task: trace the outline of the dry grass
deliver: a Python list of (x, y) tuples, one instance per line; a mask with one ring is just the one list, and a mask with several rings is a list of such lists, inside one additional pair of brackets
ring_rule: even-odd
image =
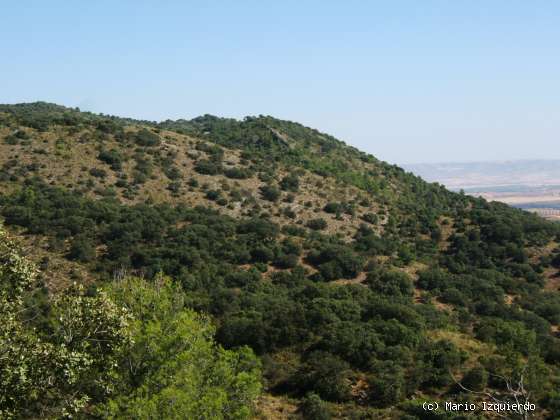
[[(366, 206), (355, 205), (356, 211), (354, 215), (343, 214), (338, 218), (323, 211), (324, 206), (330, 201), (351, 202), (357, 203), (366, 195), (356, 187), (340, 185), (333, 179), (306, 172), (300, 178), (300, 189), (295, 195), (295, 200), (291, 203), (280, 201), (271, 203), (261, 198), (259, 188), (264, 184), (255, 176), (248, 179), (232, 180), (222, 175), (213, 176), (200, 174), (194, 171), (196, 156), (207, 157), (205, 152), (195, 149), (196, 144), (205, 141), (165, 130), (158, 132), (163, 144), (153, 149), (165, 157), (168, 152), (175, 152), (174, 164), (181, 173), (181, 193), (176, 197), (166, 188), (171, 181), (164, 174), (164, 168), (154, 164), (151, 178), (139, 186), (137, 194), (132, 198), (125, 197), (125, 189), (114, 186), (119, 175), (96, 157), (101, 149), (117, 149), (125, 158), (121, 172), (131, 181), (136, 163), (133, 157), (136, 146), (127, 146), (110, 135), (101, 142), (95, 138), (96, 133), (90, 129), (84, 129), (76, 133), (70, 132), (68, 128), (56, 126), (43, 133), (26, 128), (32, 139), (25, 144), (9, 145), (0, 140), (0, 167), (12, 159), (18, 162), (16, 170), (34, 164), (39, 168), (28, 176), (39, 175), (45, 182), (60, 186), (85, 190), (86, 182), (94, 185), (85, 194), (92, 198), (99, 198), (99, 191), (111, 187), (122, 202), (132, 204), (143, 202), (147, 199), (157, 203), (185, 204), (189, 206), (203, 205), (217, 209), (222, 213), (235, 217), (244, 216), (253, 205), (243, 206), (237, 202), (231, 202), (229, 206), (221, 206), (206, 198), (206, 192), (201, 186), (206, 185), (208, 189), (220, 190), (226, 184), (243, 192), (244, 197), (251, 197), (255, 204), (270, 214), (271, 220), (281, 225), (296, 223), (304, 226), (310, 219), (323, 218), (328, 223), (324, 233), (338, 235), (345, 241), (351, 241), (362, 221), (361, 216), (366, 213), (376, 213), (385, 208), (369, 196), (370, 204)], [(240, 150), (224, 148), (224, 166), (236, 166), (240, 164)], [(21, 178), (16, 182), (5, 182), (0, 184), (0, 192), (9, 193), (21, 183)], [(103, 179), (93, 177), (88, 171), (93, 168), (105, 169), (107, 176)], [(280, 166), (274, 175), (276, 183), (291, 171)], [(280, 212), (283, 207), (289, 207), (297, 215), (293, 221)], [(370, 226), (378, 233), (382, 233), (386, 217), (380, 217), (379, 224)], [(7, 136), (12, 130), (4, 126), (0, 131), (0, 138)], [(200, 186), (193, 189), (188, 187), (187, 181), (195, 179)], [(126, 127), (127, 132), (138, 131), (139, 126)], [(283, 193), (283, 199), (289, 194)], [(306, 206), (310, 201), (313, 206)]]
[(458, 348), (467, 352), (469, 357), (462, 367), (468, 369), (476, 366), (477, 359), (481, 356), (487, 356), (494, 353), (495, 349), (492, 345), (480, 341), (464, 333), (453, 331), (437, 329), (439, 330), (432, 330), (427, 332), (428, 337), (434, 340), (446, 340), (451, 342)]
[(257, 407), (255, 418), (261, 420), (283, 420), (288, 419), (301, 418), (301, 416), (297, 415), (297, 407), (294, 402), (291, 401), (284, 397), (277, 396), (273, 396), (269, 394), (265, 394), (258, 398), (256, 405)]

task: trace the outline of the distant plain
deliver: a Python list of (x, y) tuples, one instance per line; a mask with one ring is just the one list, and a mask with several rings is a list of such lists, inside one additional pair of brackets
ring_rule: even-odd
[(455, 191), (463, 190), (467, 194), (474, 196), (480, 196), (491, 201), (500, 201), (522, 209), (535, 212), (551, 220), (560, 220), (560, 160), (521, 160), (517, 161), (446, 163), (432, 163), (403, 165), (405, 169), (418, 175), (430, 182), (438, 182)]

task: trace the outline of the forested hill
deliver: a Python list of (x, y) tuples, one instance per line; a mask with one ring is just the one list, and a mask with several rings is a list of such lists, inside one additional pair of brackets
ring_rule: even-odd
[[(0, 417), (57, 418), (73, 410), (84, 418), (146, 418), (163, 409), (167, 418), (190, 418), (198, 413), (209, 418), (351, 418), (424, 419), (423, 401), (516, 400), (510, 386), (521, 383), (537, 407), (534, 418), (560, 417), (560, 276), (560, 226), (508, 206), (454, 193), (370, 156), (328, 135), (296, 123), (263, 116), (234, 120), (205, 115), (191, 120), (152, 122), (94, 114), (42, 102), (30, 104), (0, 105), (0, 214), (8, 234), (19, 242), (40, 271), (34, 281), (14, 281), (9, 270), (0, 271), (0, 307), (12, 308), (1, 313), (0, 327), (0, 377), (11, 379), (0, 383)], [(86, 360), (106, 359), (79, 371), (63, 350), (69, 348), (59, 314), (73, 305), (92, 309), (103, 322), (117, 323), (106, 347), (91, 347), (85, 338), (74, 351)], [(32, 351), (19, 362), (1, 356), (15, 353), (14, 330), (21, 342), (49, 348), (72, 377), (66, 381), (49, 381), (52, 366)], [(220, 379), (213, 387), (202, 378), (209, 373), (184, 368), (184, 360), (206, 360), (202, 364)], [(464, 418), (465, 413), (434, 413), (432, 418)], [(156, 360), (172, 360), (159, 370)], [(115, 304), (129, 312), (106, 310)], [(466, 418), (486, 418), (480, 411)], [(111, 365), (110, 374), (95, 379)], [(91, 327), (83, 316), (81, 329)]]

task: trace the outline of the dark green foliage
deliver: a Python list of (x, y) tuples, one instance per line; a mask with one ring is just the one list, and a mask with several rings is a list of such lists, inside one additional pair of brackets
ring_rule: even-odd
[(345, 401), (349, 399), (351, 390), (349, 384), (349, 380), (352, 375), (349, 365), (335, 356), (329, 353), (320, 351), (315, 351), (308, 355), (304, 363), (296, 374), (294, 380), (295, 384), (301, 393), (312, 392), (317, 394), (322, 398), (329, 401), (340, 402)]
[(104, 178), (107, 176), (107, 172), (103, 169), (97, 168), (91, 168), (89, 172), (90, 174), (91, 175), (98, 178)]
[(552, 259), (551, 261), (551, 265), (555, 267), (560, 269), (560, 253), (556, 253)]
[(252, 174), (248, 169), (244, 168), (239, 168), (235, 167), (233, 168), (229, 168), (225, 170), (224, 171), (224, 175), (229, 178), (236, 179), (245, 179), (249, 178), (253, 175)]
[(281, 194), (280, 190), (276, 187), (271, 185), (265, 185), (259, 188), (263, 199), (274, 202), (278, 200), (279, 199)]
[(199, 418), (243, 419), (251, 417), (253, 402), (260, 392), (260, 364), (249, 348), (226, 351), (214, 342), (214, 330), (208, 318), (186, 308), (181, 287), (160, 275), (152, 284), (143, 279), (125, 277), (110, 287), (110, 294), (93, 286), (87, 289), (74, 285), (62, 291), (38, 292), (35, 267), (21, 255), (0, 226), (0, 355), (0, 418), (5, 419), (28, 418)]
[(196, 162), (195, 169), (198, 173), (206, 175), (216, 175), (222, 172), (223, 168), (222, 168), (221, 164), (215, 162), (210, 160), (200, 160)]
[(133, 172), (134, 178), (134, 184), (141, 184), (146, 182), (147, 178), (151, 176), (153, 169), (153, 165), (149, 159), (145, 158), (141, 155), (135, 156), (136, 163), (134, 173)]
[(452, 343), (448, 341), (440, 341), (433, 343), (425, 343), (422, 352), (423, 356), (422, 377), (422, 386), (427, 389), (445, 386), (452, 384), (452, 379), (449, 371), (458, 366), (464, 361), (465, 353), (463, 353)]
[(307, 258), (311, 264), (317, 267), (324, 280), (333, 280), (339, 278), (352, 278), (356, 277), (363, 267), (364, 260), (349, 248), (341, 245), (339, 246), (329, 246), (319, 250), (313, 250), (309, 253)]
[(292, 236), (305, 237), (306, 235), (306, 230), (303, 228), (298, 226), (292, 225), (284, 225), (282, 228), (282, 232), (288, 235)]
[(175, 181), (168, 184), (167, 188), (173, 195), (178, 196), (181, 189), (181, 184), (182, 183)]
[(206, 193), (206, 198), (209, 200), (214, 201), (218, 200), (221, 196), (221, 194), (219, 191), (213, 190), (208, 190)]
[(242, 220), (237, 226), (237, 233), (248, 235), (248, 237), (255, 241), (262, 241), (267, 243), (277, 237), (279, 230), (277, 225), (265, 219), (255, 218), (247, 220)]
[(477, 325), (475, 331), (478, 338), (485, 341), (490, 341), (499, 346), (513, 349), (522, 354), (529, 355), (534, 349), (536, 344), (534, 331), (527, 330), (521, 322), (513, 321), (505, 321), (501, 319), (493, 318), (485, 318)]
[(306, 225), (309, 228), (313, 230), (325, 230), (328, 225), (326, 221), (324, 219), (320, 218), (315, 218), (317, 219), (312, 219), (307, 222)]
[(231, 273), (225, 276), (224, 280), (226, 287), (242, 287), (256, 284), (261, 280), (261, 276), (258, 271), (253, 269), (248, 271), (239, 271)]
[(98, 159), (110, 165), (113, 170), (117, 171), (122, 169), (122, 165), (123, 159), (122, 155), (115, 149), (109, 150), (104, 150), (99, 153)]
[(74, 260), (82, 262), (90, 262), (94, 260), (96, 255), (95, 249), (91, 239), (84, 235), (85, 236), (78, 236), (73, 239), (68, 253), (68, 258)]
[(398, 271), (385, 271), (383, 272), (376, 271), (368, 273), (366, 281), (369, 286), (377, 293), (384, 295), (396, 297), (399, 296), (411, 297), (413, 294), (413, 286), (410, 277), (405, 273)]
[(373, 323), (362, 323), (355, 320), (336, 322), (329, 324), (323, 334), (323, 338), (312, 348), (327, 351), (340, 357), (355, 366), (359, 368), (367, 369), (370, 361), (383, 352), (385, 344), (382, 335), (376, 331), (377, 327), (381, 328), (381, 325), (375, 327)]
[(346, 203), (332, 202), (328, 202), (325, 206), (323, 210), (328, 213), (330, 213), (339, 215), (343, 213), (350, 214), (350, 215), (354, 214), (354, 209), (352, 204)]
[(147, 147), (152, 147), (160, 145), (161, 141), (158, 135), (154, 134), (154, 133), (147, 129), (143, 128), (134, 134), (134, 140), (137, 145)]
[(302, 400), (300, 404), (299, 410), (305, 419), (314, 420), (330, 420), (331, 416), (328, 408), (318, 395), (314, 393), (308, 393)]
[(283, 191), (297, 192), (299, 189), (299, 179), (296, 175), (292, 174), (288, 175), (286, 175), (280, 182), (280, 186)]
[[(368, 404), (383, 407), (398, 403), (416, 389), (440, 389), (451, 385), (449, 369), (455, 369), (463, 361), (463, 355), (448, 342), (431, 343), (424, 334), (426, 324), (445, 326), (449, 320), (437, 316), (428, 306), (412, 304), (410, 278), (400, 272), (374, 266), (366, 281), (369, 287), (341, 287), (327, 288), (311, 282), (302, 268), (295, 265), (298, 254), (318, 269), (322, 280), (354, 277), (363, 269), (364, 259), (356, 244), (374, 234), (366, 227), (361, 227), (354, 247), (333, 238), (315, 233), (308, 235), (300, 228), (283, 227), (285, 233), (298, 235), (291, 239), (277, 241), (280, 228), (269, 220), (260, 218), (234, 220), (203, 208), (191, 209), (180, 207), (137, 205), (128, 208), (110, 199), (91, 201), (76, 194), (30, 182), (23, 191), (0, 199), (0, 208), (7, 223), (25, 227), (29, 232), (70, 239), (71, 248), (70, 257), (99, 264), (97, 268), (109, 275), (120, 269), (140, 270), (150, 278), (160, 271), (175, 276), (193, 298), (190, 302), (194, 307), (211, 312), (220, 320), (217, 337), (226, 348), (248, 345), (260, 354), (272, 353), (289, 346), (302, 346), (300, 351), (306, 354), (293, 377), (285, 382), (301, 395), (311, 391), (330, 401), (351, 400), (350, 385), (355, 371), (367, 372), (370, 391)], [(520, 292), (522, 283), (511, 281), (506, 274), (490, 270), (479, 270), (474, 275), (454, 274), (442, 269), (431, 269), (420, 273), (418, 285), (423, 288), (450, 297), (453, 290), (465, 296), (464, 306), (475, 314), (482, 312), (520, 318), (512, 323), (497, 323), (491, 318), (482, 318), (474, 330), (479, 338), (524, 353), (544, 343), (526, 331), (525, 323), (548, 335), (547, 321), (499, 309), (499, 299), (504, 289)], [(257, 269), (247, 270), (237, 266), (251, 263), (273, 263), (284, 270), (291, 266), (293, 270), (275, 273), (267, 283)], [(554, 300), (540, 299), (526, 301), (529, 309), (537, 308), (545, 316), (555, 316)], [(92, 252), (98, 244), (103, 244), (107, 250), (99, 256)], [(306, 236), (303, 249), (299, 244), (300, 236)], [(546, 357), (552, 361), (555, 356), (550, 351)]]
[(545, 407), (549, 410), (551, 414), (551, 418), (554, 418), (560, 416), (560, 391), (551, 391), (546, 397), (543, 401)]
[(326, 204), (323, 210), (328, 213), (333, 213), (342, 212), (343, 208), (343, 206), (339, 203), (338, 203), (331, 202)]
[(407, 384), (406, 372), (399, 364), (393, 361), (378, 361), (373, 364), (372, 371), (375, 373), (369, 378), (368, 383), (370, 391), (368, 398), (372, 405), (380, 407), (385, 407), (393, 405), (406, 398)]
[(4, 138), (4, 142), (9, 145), (16, 145), (20, 143), (20, 139), (15, 135), (9, 135)]
[(168, 179), (173, 180), (171, 181), (177, 180), (182, 178), (182, 175), (180, 171), (176, 166), (171, 165), (164, 168), (164, 172)]
[(468, 389), (477, 392), (483, 391), (486, 387), (488, 382), (488, 373), (483, 367), (479, 366), (468, 371), (462, 379), (461, 384)]
[(199, 150), (204, 151), (209, 157), (211, 161), (217, 162), (221, 162), (223, 158), (224, 154), (224, 150), (220, 147), (218, 146), (205, 143), (199, 143), (196, 145), (196, 149)]
[(274, 262), (274, 265), (279, 268), (283, 269), (294, 268), (298, 263), (298, 256), (294, 254), (284, 254), (277, 257)]

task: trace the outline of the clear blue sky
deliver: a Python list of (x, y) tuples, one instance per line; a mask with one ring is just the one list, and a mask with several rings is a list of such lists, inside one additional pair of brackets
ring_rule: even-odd
[(150, 119), (189, 118), (206, 113), (231, 117), (264, 114), (297, 121), (330, 133), (359, 148), (394, 163), (532, 158), (560, 158), (560, 2), (516, 0), (444, 1), (192, 1), (3, 1), (0, 13), (0, 103), (44, 100), (97, 112)]

